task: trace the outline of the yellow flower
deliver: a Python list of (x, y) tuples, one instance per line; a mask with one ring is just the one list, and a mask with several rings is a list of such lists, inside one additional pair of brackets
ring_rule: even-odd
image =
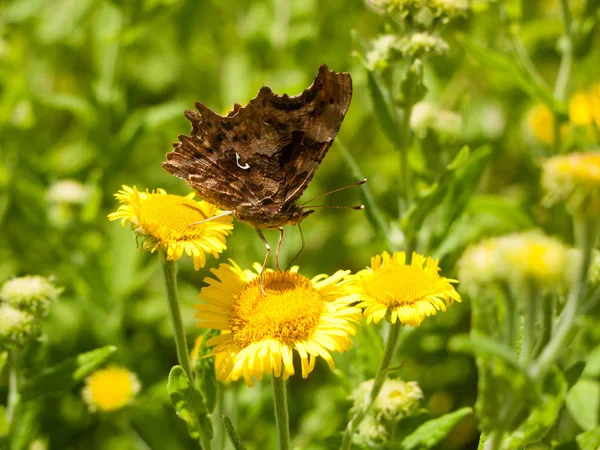
[(534, 136), (541, 143), (548, 145), (553, 145), (555, 138), (554, 134), (555, 120), (554, 116), (550, 108), (543, 104), (538, 104), (531, 109), (528, 115), (528, 125)]
[(168, 194), (162, 189), (150, 192), (139, 192), (135, 186), (133, 188), (123, 185), (123, 189), (114, 195), (122, 204), (117, 211), (108, 215), (110, 221), (121, 219), (123, 227), (126, 222), (130, 223), (135, 232), (145, 238), (143, 248), (155, 252), (159, 247), (166, 250), (168, 260), (179, 260), (184, 253), (193, 257), (194, 267), (197, 271), (206, 264), (205, 253), (211, 253), (216, 259), (219, 253), (226, 249), (226, 236), (231, 233), (233, 226), (231, 216), (225, 216), (196, 225), (190, 225), (215, 216), (222, 212), (217, 207), (206, 202), (193, 200), (194, 193), (184, 197)]
[(545, 202), (549, 205), (565, 201), (570, 212), (573, 213), (577, 212), (597, 214), (600, 210), (600, 153), (570, 153), (572, 154), (558, 155), (550, 158), (543, 163), (542, 185), (546, 192)]
[(491, 283), (498, 281), (513, 283), (521, 283), (526, 280), (536, 283), (541, 287), (550, 287), (555, 288), (567, 285), (571, 282), (570, 266), (576, 258), (569, 255), (569, 249), (557, 239), (549, 237), (537, 230), (532, 230), (486, 239), (477, 244), (469, 246), (460, 258), (457, 264), (459, 276), (463, 287), (470, 295), (475, 296), (489, 288)]
[(583, 92), (578, 92), (573, 95), (570, 100), (569, 105), (569, 117), (571, 121), (577, 125), (587, 126), (591, 124), (593, 119), (592, 115), (591, 106), (588, 95)]
[(136, 375), (125, 368), (113, 366), (108, 368), (95, 371), (90, 376), (86, 378), (86, 385), (82, 391), (82, 395), (84, 399), (88, 404), (91, 410), (112, 411), (117, 410), (131, 403), (134, 397), (140, 391), (140, 384)]
[(359, 298), (346, 290), (346, 277), (350, 271), (339, 271), (330, 277), (322, 275), (309, 279), (298, 273), (298, 268), (294, 267), (288, 271), (273, 271), (267, 268), (262, 276), (262, 290), (259, 275), (261, 267), (258, 263), (253, 266), (255, 271), (243, 270), (233, 261), (229, 264), (221, 264), (218, 269), (211, 269), (217, 279), (207, 278), (208, 286), (202, 289), (199, 296), (205, 303), (197, 305), (198, 327), (222, 330), (222, 334), (209, 340), (206, 346), (213, 346), (217, 378), (222, 381), (237, 380), (242, 376), (249, 387), (253, 385), (252, 377), (261, 380), (264, 373), (285, 379), (294, 374), (293, 349), (300, 355), (302, 377), (306, 378), (314, 368), (317, 356), (323, 357), (333, 371), (334, 364), (330, 351), (346, 351), (356, 330), (354, 323), (360, 321), (360, 309), (350, 305)]
[(587, 90), (576, 92), (571, 98), (569, 104), (569, 117), (571, 121), (577, 125), (584, 126), (588, 126), (595, 123), (596, 127), (600, 128), (600, 82)]
[(413, 252), (411, 264), (406, 264), (406, 252), (396, 252), (391, 255), (386, 252), (371, 258), (371, 266), (357, 273), (355, 279), (353, 291), (359, 293), (361, 297), (361, 301), (358, 306), (364, 309), (363, 313), (369, 323), (373, 321), (377, 323), (389, 314), (388, 320), (392, 323), (399, 321), (404, 324), (419, 326), (426, 316), (436, 315), (437, 310), (445, 311), (447, 306), (451, 305), (455, 300), (460, 302), (460, 296), (451, 284), (458, 281), (438, 276), (438, 261)]
[(196, 367), (197, 362), (200, 355), (200, 349), (202, 345), (204, 339), (204, 335), (199, 335), (195, 340), (194, 345), (191, 351), (190, 352), (189, 359), (190, 357), (190, 363), (193, 368)]

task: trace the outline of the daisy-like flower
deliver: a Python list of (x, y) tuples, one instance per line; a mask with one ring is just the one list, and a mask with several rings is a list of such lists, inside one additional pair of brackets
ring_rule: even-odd
[(438, 310), (444, 311), (456, 300), (460, 303), (461, 299), (452, 284), (458, 281), (439, 276), (438, 260), (413, 253), (411, 263), (407, 265), (405, 252), (396, 252), (391, 255), (387, 251), (371, 259), (371, 266), (355, 274), (352, 291), (361, 295), (361, 302), (357, 305), (364, 309), (363, 313), (368, 322), (378, 322), (389, 314), (388, 320), (392, 323), (399, 321), (404, 324), (418, 326), (426, 316), (435, 315)]
[(48, 312), (50, 305), (56, 300), (63, 289), (55, 286), (52, 278), (48, 278), (36, 275), (19, 277), (6, 281), (0, 290), (0, 299), (16, 308), (23, 310), (35, 316), (45, 316)]
[(549, 205), (565, 201), (571, 213), (581, 212), (591, 214), (600, 212), (600, 153), (569, 153), (571, 154), (557, 155), (543, 162), (542, 185), (546, 192), (545, 202)]
[(197, 271), (206, 264), (206, 252), (217, 258), (219, 253), (226, 249), (226, 236), (230, 234), (233, 227), (231, 216), (224, 216), (195, 225), (191, 225), (211, 218), (221, 213), (217, 207), (207, 202), (193, 200), (194, 192), (185, 197), (169, 194), (162, 189), (140, 192), (136, 188), (123, 185), (122, 189), (115, 196), (122, 204), (118, 210), (108, 216), (111, 221), (121, 219), (123, 227), (127, 221), (136, 233), (144, 237), (143, 248), (154, 252), (159, 248), (166, 250), (168, 260), (179, 260), (184, 253), (193, 257), (194, 267)]
[(295, 372), (292, 362), (294, 349), (300, 357), (302, 377), (306, 378), (314, 368), (317, 356), (322, 357), (333, 371), (334, 365), (331, 352), (347, 350), (356, 331), (355, 322), (360, 321), (361, 311), (350, 304), (358, 300), (358, 296), (350, 294), (346, 288), (346, 278), (350, 271), (339, 271), (330, 277), (321, 274), (309, 280), (298, 272), (298, 267), (293, 267), (288, 271), (274, 271), (267, 269), (262, 276), (262, 289), (259, 275), (261, 268), (260, 264), (253, 265), (254, 271), (241, 269), (234, 261), (211, 270), (217, 279), (207, 278), (208, 286), (202, 289), (199, 296), (205, 303), (196, 305), (199, 327), (221, 330), (222, 334), (209, 340), (206, 345), (213, 347), (217, 377), (220, 381), (237, 380), (242, 376), (249, 387), (253, 385), (252, 378), (262, 379), (263, 373), (286, 379)]
[(554, 132), (555, 124), (555, 118), (550, 108), (543, 104), (538, 104), (531, 109), (528, 114), (527, 120), (529, 128), (536, 140), (546, 145), (552, 145), (555, 140)]
[(86, 385), (82, 391), (82, 396), (92, 411), (114, 411), (122, 408), (132, 402), (135, 396), (140, 391), (140, 384), (136, 375), (125, 368), (114, 366), (108, 368), (95, 371), (85, 381)]
[(572, 96), (569, 103), (569, 117), (571, 121), (577, 125), (584, 126), (589, 126), (595, 124), (596, 127), (600, 128), (600, 84), (596, 84), (589, 89), (584, 91), (579, 91)]
[(0, 306), (0, 349), (4, 350), (8, 347), (18, 346), (18, 347), (31, 340), (39, 333), (39, 327), (34, 316), (9, 304), (3, 303)]
[[(404, 417), (414, 415), (418, 410), (423, 394), (417, 382), (406, 382), (400, 379), (394, 379), (390, 378), (386, 379), (375, 401), (372, 406), (371, 412), (378, 416), (390, 421), (397, 421)], [(361, 383), (351, 394), (351, 398), (354, 402), (353, 409), (358, 410), (363, 410), (372, 402), (370, 398), (374, 382), (374, 378)]]
[(571, 268), (578, 267), (579, 255), (571, 253), (568, 247), (557, 239), (547, 236), (538, 230), (530, 230), (486, 239), (467, 248), (457, 263), (458, 271), (462, 284), (470, 295), (475, 296), (488, 289), (491, 284), (497, 281), (506, 282), (510, 284), (526, 281), (532, 282), (541, 287), (555, 289), (568, 285), (573, 281), (575, 274)]

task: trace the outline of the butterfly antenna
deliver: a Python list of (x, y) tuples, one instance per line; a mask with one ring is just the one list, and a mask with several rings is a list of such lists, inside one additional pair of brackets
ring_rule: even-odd
[(317, 196), (301, 204), (300, 206), (303, 206), (315, 200), (326, 196), (346, 189), (352, 187), (358, 186), (363, 184), (367, 182), (367, 178), (365, 178), (359, 181), (342, 187), (337, 188), (333, 190)]
[(309, 207), (310, 209), (317, 208), (341, 209), (362, 210), (366, 209), (364, 205), (352, 206), (351, 206), (329, 205), (310, 205)]
[(191, 227), (199, 225), (216, 219), (230, 215), (234, 213), (233, 209), (230, 211), (226, 211), (217, 215), (198, 222), (195, 222), (188, 224), (188, 227)]

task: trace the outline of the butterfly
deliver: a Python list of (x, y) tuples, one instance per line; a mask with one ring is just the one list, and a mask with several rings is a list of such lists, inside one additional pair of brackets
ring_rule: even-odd
[(265, 265), (271, 250), (260, 229), (280, 229), (280, 248), (284, 224), (297, 225), (315, 210), (297, 204), (337, 135), (350, 104), (352, 95), (352, 80), (348, 73), (333, 71), (323, 64), (312, 84), (299, 95), (292, 96), (275, 94), (265, 85), (246, 106), (236, 104), (226, 116), (218, 115), (200, 102), (194, 103), (198, 111), (185, 110), (185, 116), (192, 124), (191, 135), (180, 135), (162, 165), (167, 172), (187, 181), (200, 197), (224, 210), (224, 214), (232, 214), (237, 219), (254, 227), (267, 247)]

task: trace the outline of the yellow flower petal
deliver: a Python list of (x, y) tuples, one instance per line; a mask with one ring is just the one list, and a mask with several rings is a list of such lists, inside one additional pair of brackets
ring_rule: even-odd
[(388, 315), (390, 323), (400, 322), (409, 325), (419, 325), (425, 317), (435, 315), (439, 309), (443, 311), (455, 301), (461, 302), (460, 296), (450, 283), (457, 281), (438, 276), (439, 269), (437, 260), (413, 253), (411, 264), (406, 264), (406, 252), (397, 252), (391, 255), (387, 251), (372, 258), (370, 267), (359, 272), (355, 275), (352, 290), (361, 296), (361, 301), (357, 306), (364, 308), (363, 313), (368, 322), (378, 322)]
[(192, 199), (193, 193), (185, 197), (168, 194), (162, 188), (154, 191), (139, 192), (136, 187), (124, 186), (115, 196), (122, 204), (116, 212), (109, 214), (108, 218), (112, 221), (120, 219), (123, 226), (128, 222), (136, 233), (145, 238), (143, 248), (153, 252), (160, 248), (166, 250), (168, 260), (178, 260), (185, 254), (193, 258), (195, 271), (206, 265), (206, 252), (216, 257), (226, 248), (226, 236), (230, 234), (233, 227), (231, 216), (220, 217), (200, 224), (193, 225), (222, 213), (216, 206), (203, 201), (196, 201)]
[(332, 351), (344, 352), (351, 344), (351, 337), (356, 331), (355, 325), (360, 319), (360, 309), (349, 305), (357, 300), (358, 296), (350, 294), (345, 287), (347, 272), (338, 272), (329, 278), (323, 275), (310, 280), (298, 273), (298, 269), (283, 271), (266, 270), (262, 278), (262, 289), (259, 276), (261, 265), (255, 266), (256, 272), (242, 270), (233, 262), (212, 270), (217, 279), (206, 279), (208, 286), (204, 287), (199, 296), (205, 302), (196, 306), (199, 327), (212, 327), (223, 331), (218, 338), (211, 338), (206, 344), (213, 347), (218, 380), (237, 380), (243, 377), (247, 385), (251, 386), (254, 379), (261, 380), (264, 373), (285, 379), (294, 374), (293, 350), (299, 354), (304, 379), (313, 370), (316, 356), (321, 356), (333, 369)]

